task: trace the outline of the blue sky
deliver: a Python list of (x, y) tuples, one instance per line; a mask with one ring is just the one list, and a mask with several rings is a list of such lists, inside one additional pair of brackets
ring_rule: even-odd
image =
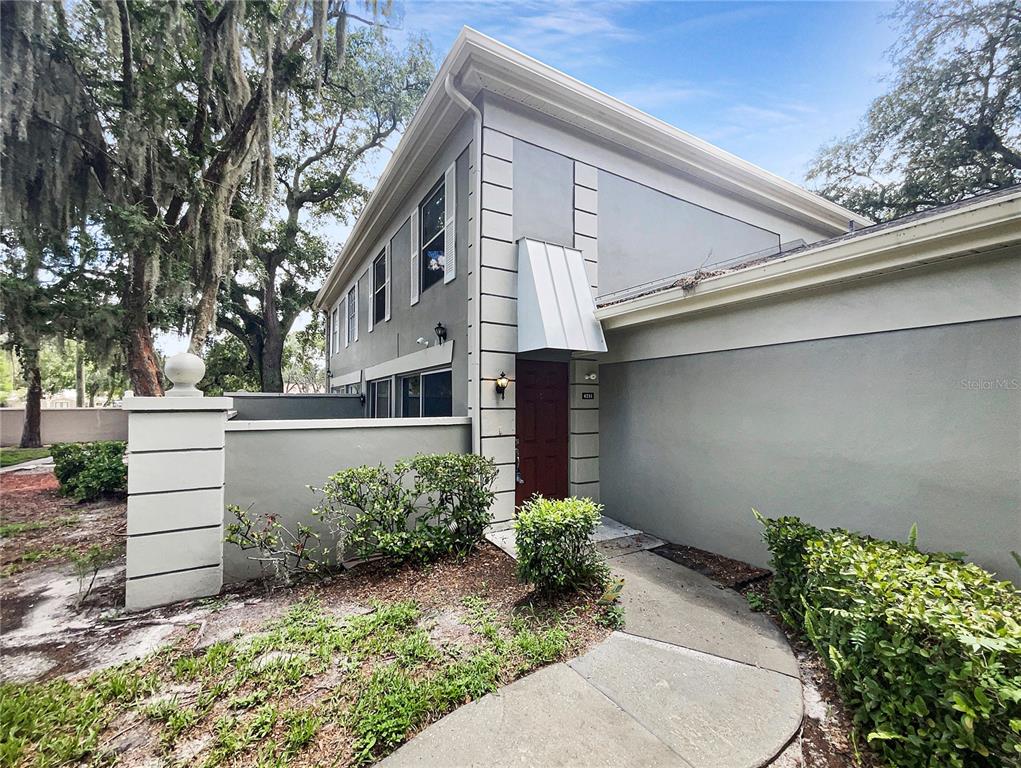
[(871, 100), (883, 91), (881, 79), (890, 69), (884, 52), (894, 40), (891, 22), (883, 16), (893, 8), (889, 3), (857, 2), (617, 2), (561, 0), (525, 0), (513, 3), (484, 0), (408, 0), (405, 4), (404, 32), (429, 35), (439, 64), (462, 26), (466, 24), (674, 125), (795, 182), (804, 184), (806, 167), (818, 146), (853, 129)]

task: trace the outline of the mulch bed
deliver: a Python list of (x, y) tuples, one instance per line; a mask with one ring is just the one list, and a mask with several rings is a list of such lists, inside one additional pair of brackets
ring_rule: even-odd
[[(83, 551), (94, 545), (110, 548), (123, 546), (126, 526), (126, 501), (122, 498), (109, 498), (81, 504), (60, 495), (57, 481), (51, 469), (4, 473), (0, 481), (0, 521), (5, 524), (16, 523), (45, 524), (45, 527), (26, 530), (0, 540), (0, 570), (5, 577), (30, 573), (48, 565), (67, 560), (71, 551)], [(34, 553), (45, 552), (45, 556), (33, 560)]]
[(715, 553), (688, 546), (677, 544), (666, 544), (651, 551), (706, 576), (731, 589), (739, 589), (753, 582), (769, 577), (771, 572), (767, 569), (760, 568), (741, 561), (734, 560)]
[(691, 546), (668, 544), (652, 550), (657, 554), (694, 570), (724, 586), (737, 591), (744, 596), (757, 595), (767, 614), (784, 633), (798, 661), (805, 692), (806, 711), (801, 731), (787, 750), (772, 763), (773, 768), (882, 768), (883, 763), (866, 747), (852, 743), (853, 724), (850, 714), (842, 702), (831, 674), (819, 654), (801, 634), (784, 624), (770, 598), (771, 571)]

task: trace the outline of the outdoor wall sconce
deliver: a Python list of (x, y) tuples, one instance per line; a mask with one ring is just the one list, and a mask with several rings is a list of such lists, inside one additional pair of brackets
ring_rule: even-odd
[(500, 375), (495, 382), (496, 393), (500, 395), (501, 399), (505, 399), (505, 394), (510, 382), (504, 371)]
[(364, 393), (360, 393), (359, 396), (360, 405), (364, 406), (366, 402), (366, 397)]
[(438, 322), (434, 329), (434, 331), (438, 339), (438, 342), (441, 346), (447, 338), (447, 330), (442, 322)]
[(597, 378), (597, 374), (593, 372), (590, 372), (583, 377), (587, 381), (595, 381)]

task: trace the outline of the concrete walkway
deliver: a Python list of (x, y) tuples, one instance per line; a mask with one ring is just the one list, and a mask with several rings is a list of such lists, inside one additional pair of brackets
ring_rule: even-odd
[(578, 768), (622, 766), (677, 766), (681, 768), (756, 768), (772, 762), (798, 730), (802, 720), (802, 690), (796, 661), (781, 633), (765, 617), (752, 613), (741, 597), (686, 568), (648, 551), (631, 551), (609, 560), (614, 571), (626, 579), (622, 597), (627, 625), (578, 659), (547, 667), (459, 709), (429, 727), (379, 764), (388, 768), (442, 766), (446, 768), (522, 766)]

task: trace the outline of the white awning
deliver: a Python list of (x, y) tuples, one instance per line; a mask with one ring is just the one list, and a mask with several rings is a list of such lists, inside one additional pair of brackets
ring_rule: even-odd
[(551, 349), (592, 352), (606, 352), (607, 348), (600, 323), (595, 317), (595, 305), (584, 266), (582, 253), (576, 249), (523, 238), (518, 244), (518, 352), (542, 349)]

